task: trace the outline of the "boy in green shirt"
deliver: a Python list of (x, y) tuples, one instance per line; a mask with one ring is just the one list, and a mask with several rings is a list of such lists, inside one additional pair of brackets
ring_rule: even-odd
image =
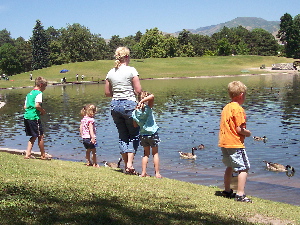
[(40, 149), (41, 155), (41, 159), (46, 159), (44, 147), (44, 139), (43, 130), (40, 118), (40, 115), (46, 114), (46, 111), (42, 107), (42, 93), (46, 88), (47, 84), (47, 80), (42, 77), (37, 77), (35, 80), (35, 87), (31, 92), (27, 94), (24, 106), (25, 111), (24, 116), (24, 121), (26, 136), (31, 136), (31, 138), (29, 139), (25, 157), (23, 158), (27, 159), (34, 158), (31, 154), (31, 151), (35, 141), (38, 137), (38, 145)]

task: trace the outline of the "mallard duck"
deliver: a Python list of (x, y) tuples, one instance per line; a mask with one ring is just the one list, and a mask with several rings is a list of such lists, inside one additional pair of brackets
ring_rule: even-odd
[(194, 148), (193, 146), (192, 151), (191, 153), (187, 153), (179, 151), (180, 157), (184, 158), (185, 159), (196, 159), (197, 156), (194, 154), (194, 151), (198, 149), (195, 147)]
[(198, 149), (202, 150), (202, 148), (203, 150), (205, 146), (202, 144), (201, 143), (198, 147)]
[(118, 163), (110, 162), (108, 163), (107, 161), (103, 161), (105, 167), (110, 167), (115, 169), (120, 168), (120, 164), (122, 160), (122, 158), (119, 158), (119, 159)]
[(253, 136), (253, 139), (256, 141), (264, 141), (264, 143), (267, 139), (267, 137), (265, 136), (261, 137), (257, 136)]
[(264, 160), (263, 162), (266, 163), (266, 166), (268, 170), (278, 172), (285, 172), (292, 171), (294, 174), (295, 170), (292, 166), (288, 165), (284, 166), (284, 165), (278, 163), (268, 162)]

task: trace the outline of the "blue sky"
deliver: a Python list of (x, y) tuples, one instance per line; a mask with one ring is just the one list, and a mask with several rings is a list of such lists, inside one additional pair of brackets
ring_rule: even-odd
[(285, 13), (289, 13), (293, 17), (300, 13), (299, 4), (299, 0), (278, 1), (276, 0), (174, 0), (150, 0), (146, 1), (142, 0), (86, 0), (82, 1), (72, 0), (0, 0), (0, 30), (7, 29), (13, 38), (22, 37), (26, 39), (32, 36), (32, 30), (38, 18), (41, 21), (45, 29), (51, 26), (57, 29), (65, 27), (69, 24), (78, 23), (90, 29), (91, 33), (100, 34), (103, 38), (108, 39), (114, 35), (118, 35), (122, 37), (133, 35), (138, 31), (145, 33), (146, 29), (150, 29), (156, 27), (161, 31), (171, 33), (185, 29), (196, 29), (200, 27), (208, 26), (226, 22), (239, 17), (259, 17), (269, 21), (280, 21), (280, 17)]

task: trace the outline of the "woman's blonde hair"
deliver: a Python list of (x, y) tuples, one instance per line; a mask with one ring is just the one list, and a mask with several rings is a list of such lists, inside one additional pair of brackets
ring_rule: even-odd
[(233, 81), (228, 84), (228, 92), (230, 97), (233, 98), (240, 95), (242, 93), (246, 93), (247, 89), (247, 88), (242, 82), (238, 81)]
[(124, 59), (130, 56), (130, 50), (126, 47), (118, 47), (115, 52), (115, 68), (119, 68), (122, 62), (123, 64), (124, 60)]
[(81, 115), (84, 116), (94, 117), (95, 114), (97, 110), (96, 106), (92, 104), (87, 104), (86, 106), (81, 109)]

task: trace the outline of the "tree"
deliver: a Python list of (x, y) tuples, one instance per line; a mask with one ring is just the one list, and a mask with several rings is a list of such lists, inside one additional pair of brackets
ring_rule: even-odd
[(287, 13), (285, 13), (280, 19), (280, 28), (277, 35), (281, 42), (285, 47), (285, 52), (287, 57), (293, 57), (293, 47), (294, 43), (293, 36), (293, 19), (291, 15)]
[(164, 46), (166, 53), (165, 57), (175, 57), (179, 54), (178, 53), (177, 51), (179, 47), (178, 40), (178, 39), (172, 36), (168, 35), (169, 36), (165, 36), (164, 45)]
[(21, 72), (27, 72), (32, 70), (31, 66), (32, 64), (32, 46), (30, 42), (31, 41), (27, 41), (24, 39), (25, 38), (19, 37), (15, 40), (14, 45), (16, 48), (19, 59), (21, 64), (22, 70)]
[(193, 47), (193, 49), (195, 56), (201, 56), (205, 55), (208, 51), (211, 52), (215, 52), (217, 48), (217, 45), (216, 40), (206, 35), (195, 34), (191, 34), (190, 39), (191, 39), (191, 43)]
[(119, 47), (123, 46), (124, 44), (123, 45), (123, 40), (118, 36), (120, 35), (113, 35), (110, 40), (108, 44), (108, 51), (109, 59), (114, 59), (115, 50)]
[(107, 51), (108, 53), (108, 48), (104, 39), (100, 35), (94, 34), (92, 36), (92, 50), (93, 60), (107, 59), (108, 58)]
[(135, 41), (135, 37), (133, 35), (129, 35), (129, 36), (123, 38), (122, 41), (123, 45), (129, 48), (130, 50), (137, 42)]
[(249, 43), (250, 45), (250, 49), (249, 54), (256, 55), (269, 56), (273, 56), (278, 54), (278, 44), (273, 35), (265, 30), (261, 28), (256, 28), (251, 31), (251, 39)]
[(45, 31), (45, 32), (47, 35), (50, 42), (53, 41), (59, 40), (61, 36), (61, 31), (60, 29), (56, 29), (52, 26), (48, 27)]
[(44, 68), (49, 66), (49, 45), (47, 35), (42, 25), (40, 20), (37, 20), (36, 23), (35, 27), (33, 29), (33, 35), (31, 39), (32, 49), (32, 69), (34, 70)]
[(162, 58), (166, 57), (165, 43), (164, 42), (166, 38), (165, 37), (162, 33), (162, 32), (157, 29), (159, 28), (155, 28), (151, 29), (147, 29), (145, 34), (142, 37), (140, 41), (140, 45), (142, 52), (144, 58)]
[(143, 35), (141, 31), (139, 31), (135, 34), (134, 38), (136, 43), (139, 43), (141, 38)]
[(71, 25), (68, 25), (66, 29), (62, 29), (61, 32), (61, 38), (60, 38), (62, 46), (62, 50), (67, 57), (71, 62), (78, 62), (89, 61), (93, 59), (93, 54), (92, 45), (93, 47), (92, 38), (92, 34), (91, 34), (89, 29), (77, 23), (75, 23)]
[(293, 21), (294, 31), (295, 36), (294, 37), (295, 42), (294, 43), (294, 52), (293, 57), (296, 59), (300, 59), (300, 14), (299, 14), (295, 16)]
[(2, 72), (8, 75), (11, 75), (16, 74), (22, 72), (22, 66), (17, 53), (17, 49), (12, 45), (8, 43), (4, 43), (0, 48), (0, 68)]
[(1, 46), (6, 43), (13, 44), (14, 40), (11, 38), (10, 33), (11, 32), (9, 32), (5, 29), (4, 29), (0, 31), (0, 46)]
[(50, 42), (50, 47), (49, 45), (50, 51), (50, 55), (49, 57), (51, 65), (60, 65), (69, 62), (70, 60), (68, 56), (69, 55), (65, 53), (62, 48), (62, 44), (61, 42), (57, 40), (54, 40)]
[(224, 38), (222, 38), (222, 39), (218, 41), (218, 45), (217, 50), (218, 48), (218, 55), (221, 56), (227, 56), (232, 54), (231, 47), (230, 43), (229, 43), (228, 39)]
[(184, 30), (179, 33), (178, 38), (178, 42), (181, 46), (185, 45), (189, 45), (187, 44), (191, 43), (191, 37), (192, 33), (191, 32), (186, 30), (185, 28)]

